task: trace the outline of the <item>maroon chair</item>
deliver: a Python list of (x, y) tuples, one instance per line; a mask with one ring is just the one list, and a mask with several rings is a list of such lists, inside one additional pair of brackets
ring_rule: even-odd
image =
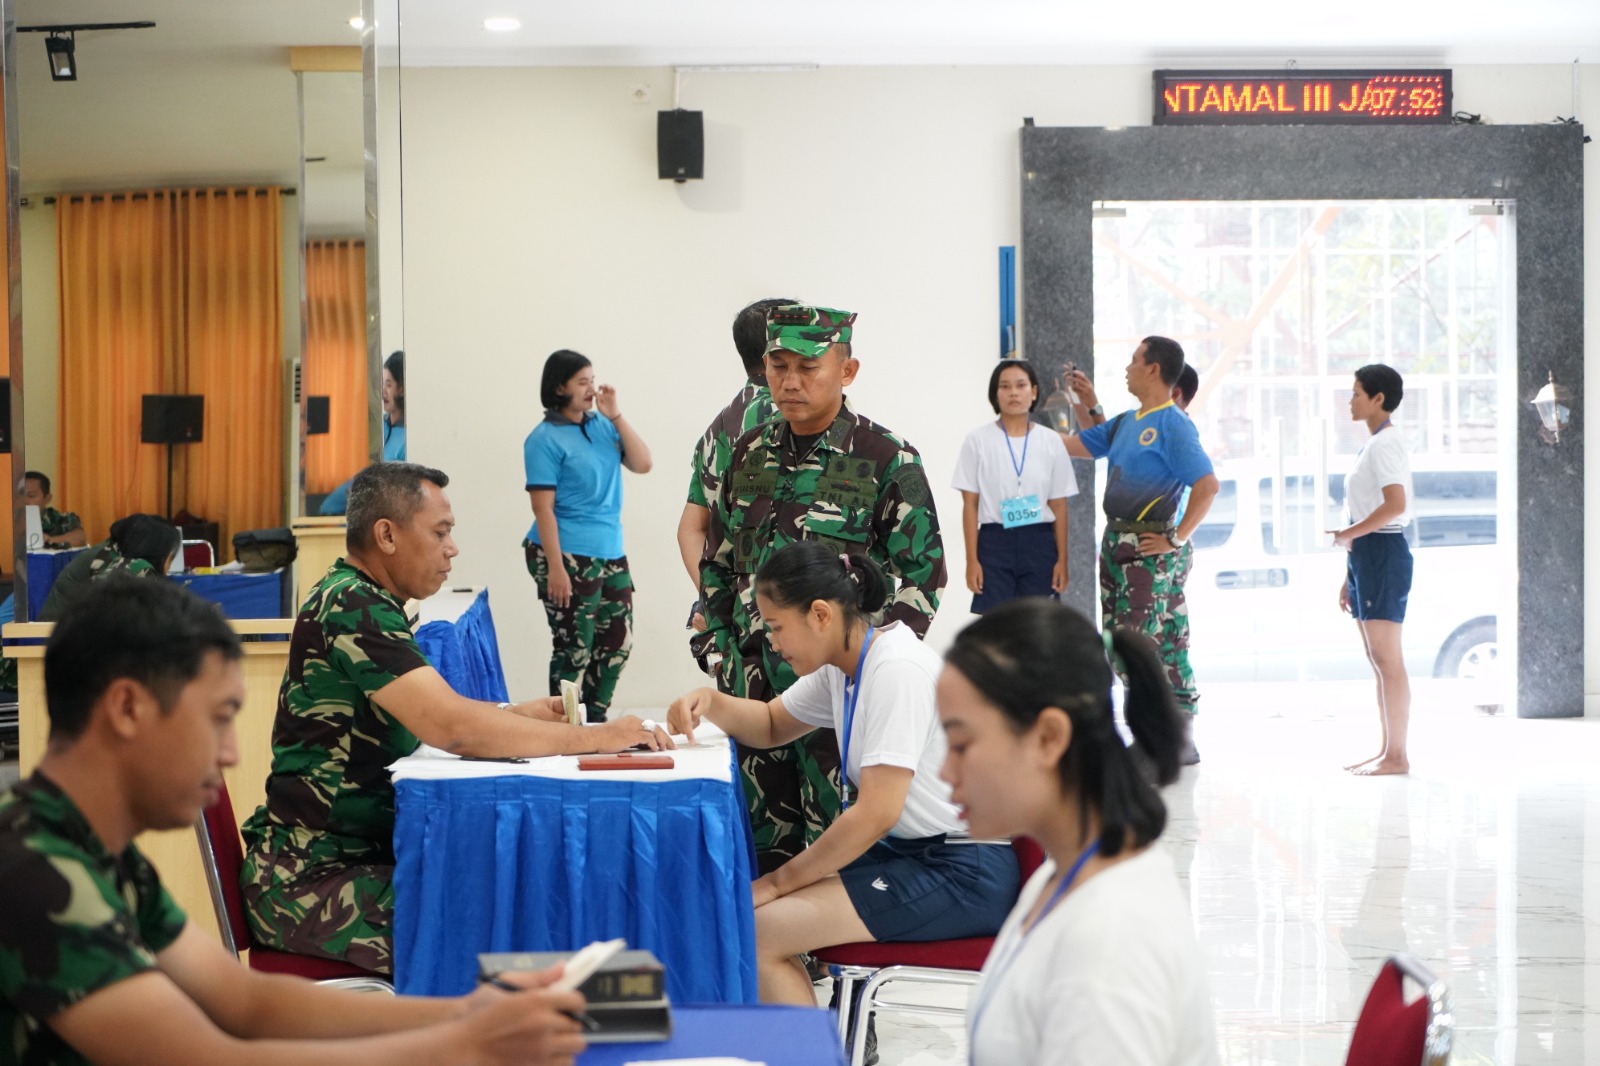
[[(1345, 1066), (1446, 1066), (1453, 1038), (1453, 1015), (1447, 986), (1410, 955), (1398, 954), (1385, 961), (1369, 993), (1353, 1034)], [(1421, 989), (1418, 995), (1407, 1003), (1405, 983), (1408, 979)]]
[[(826, 964), (836, 984), (839, 1035), (850, 1054), (851, 1066), (863, 1066), (866, 1050), (867, 1020), (877, 1011), (947, 1017), (964, 1017), (965, 1009), (878, 999), (881, 990), (894, 982), (965, 986), (973, 986), (994, 942), (993, 936), (921, 942), (868, 942), (839, 945), (811, 952), (813, 958)], [(1024, 884), (1042, 864), (1045, 853), (1031, 838), (1019, 837), (1011, 841)], [(858, 1001), (854, 1000), (857, 985), (865, 982)]]
[(251, 969), (296, 976), (358, 990), (394, 993), (392, 985), (384, 976), (345, 962), (282, 951), (253, 943), (246, 920), (240, 880), (244, 860), (242, 842), (225, 783), (216, 804), (205, 810), (196, 829), (201, 856), (223, 945), (237, 957), (247, 949), (247, 964)]

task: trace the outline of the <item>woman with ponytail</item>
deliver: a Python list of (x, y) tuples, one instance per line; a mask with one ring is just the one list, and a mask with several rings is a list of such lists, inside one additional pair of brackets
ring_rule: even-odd
[[(1171, 859), (1156, 844), (1167, 814), (1156, 788), (1176, 781), (1185, 734), (1157, 650), (1148, 638), (1122, 627), (1102, 637), (1084, 616), (1055, 602), (1027, 598), (1002, 605), (961, 631), (950, 649), (937, 686), (938, 709), (949, 747), (942, 775), (976, 836), (1029, 835), (1041, 843), (1049, 859), (1025, 887), (991, 950), (968, 1010), (969, 1044), (973, 1066), (1057, 1066), (1110, 1063), (1156, 1066), (1209, 1066), (1219, 1061), (1204, 961)], [(1111, 654), (1126, 667), (1125, 719), (1136, 743), (1125, 746), (1113, 716)]]
[(756, 603), (774, 651), (791, 664), (800, 680), (771, 702), (740, 699), (704, 687), (680, 698), (669, 708), (669, 732), (687, 734), (707, 720), (749, 748), (778, 748), (822, 726), (837, 730), (844, 787), (843, 812), (805, 851), (752, 884), (761, 1001), (814, 1006), (813, 984), (797, 955), (822, 947), (860, 941), (919, 941), (994, 934), (1016, 897), (1019, 874), (1010, 847), (947, 840), (966, 833), (938, 772), (946, 751), (933, 700), (941, 661), (902, 623), (874, 626), (870, 618), (885, 605), (889, 587), (882, 569), (863, 553), (843, 556), (817, 541), (799, 541), (780, 550), (757, 572), (754, 585)]

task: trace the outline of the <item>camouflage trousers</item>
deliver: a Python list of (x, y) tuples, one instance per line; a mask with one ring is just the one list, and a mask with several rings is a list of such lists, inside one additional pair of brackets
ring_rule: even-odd
[(288, 952), (345, 961), (375, 973), (392, 974), (393, 867), (385, 865), (321, 866), (302, 871), (295, 860), (264, 859), (254, 855), (255, 877), (242, 885), (247, 924), (256, 943)]
[(738, 748), (740, 770), (750, 816), (759, 875), (771, 872), (812, 844), (838, 816), (840, 809), (840, 760), (835, 730), (822, 728), (778, 749)]
[(1146, 634), (1156, 643), (1179, 709), (1191, 715), (1197, 712), (1198, 694), (1188, 658), (1189, 636), (1188, 611), (1182, 584), (1192, 555), (1186, 556), (1180, 551), (1144, 556), (1138, 552), (1139, 533), (1118, 533), (1107, 528), (1102, 540), (1099, 572), (1102, 627), (1124, 626)]
[(543, 602), (553, 641), (549, 669), (549, 693), (558, 696), (561, 679), (578, 683), (590, 720), (603, 719), (612, 701), (617, 684), (632, 647), (633, 605), (634, 588), (626, 557), (607, 559), (561, 553), (573, 587), (568, 607), (553, 606), (548, 597), (548, 557), (542, 547), (527, 540), (524, 544), (527, 566)]

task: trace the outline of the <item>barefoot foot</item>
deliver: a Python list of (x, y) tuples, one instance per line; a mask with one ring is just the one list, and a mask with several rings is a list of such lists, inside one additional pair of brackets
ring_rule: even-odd
[(1381, 759), (1361, 766), (1351, 771), (1354, 775), (1361, 776), (1404, 775), (1409, 773), (1409, 761), (1402, 757), (1397, 759), (1386, 756)]
[(1381, 761), (1384, 756), (1380, 753), (1366, 759), (1344, 766), (1343, 770), (1352, 772), (1361, 768)]

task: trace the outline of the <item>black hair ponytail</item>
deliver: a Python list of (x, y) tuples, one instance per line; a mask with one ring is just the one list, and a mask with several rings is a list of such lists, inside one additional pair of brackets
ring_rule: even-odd
[(755, 581), (757, 591), (781, 607), (805, 609), (818, 599), (838, 604), (843, 610), (847, 625), (881, 610), (887, 602), (889, 587), (887, 577), (879, 565), (863, 553), (842, 555), (819, 541), (799, 541), (781, 548), (759, 568)]
[(1058, 767), (1063, 791), (1076, 799), (1085, 832), (1091, 815), (1099, 819), (1101, 854), (1114, 857), (1126, 847), (1140, 848), (1157, 838), (1165, 827), (1166, 810), (1156, 788), (1177, 778), (1184, 728), (1154, 644), (1138, 632), (1123, 627), (1112, 632), (1111, 646), (1127, 671), (1126, 717), (1139, 751), (1129, 750), (1117, 730), (1111, 698), (1112, 669), (1104, 639), (1089, 620), (1071, 608), (1039, 597), (1011, 601), (985, 614), (958, 634), (946, 655), (947, 664), (965, 676), (1019, 733), (1031, 729), (1044, 709), (1054, 707), (1069, 715), (1073, 737)]

